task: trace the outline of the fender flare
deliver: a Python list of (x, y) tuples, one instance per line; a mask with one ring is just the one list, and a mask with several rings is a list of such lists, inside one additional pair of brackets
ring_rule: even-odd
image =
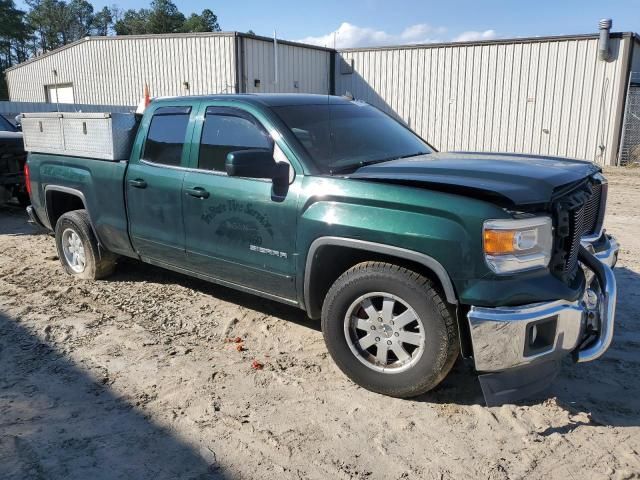
[(424, 266), (430, 270), (436, 275), (442, 286), (447, 302), (454, 305), (458, 303), (452, 281), (443, 265), (432, 257), (422, 253), (394, 246), (355, 239), (343, 237), (326, 236), (315, 239), (311, 244), (307, 254), (304, 275), (303, 293), (305, 306), (308, 312), (311, 304), (310, 299), (310, 287), (313, 270), (313, 265), (316, 254), (319, 248), (329, 245), (334, 246), (339, 246), (358, 249), (392, 256), (418, 263)]
[(48, 221), (53, 231), (55, 231), (55, 225), (52, 224), (51, 217), (49, 212), (48, 199), (47, 193), (50, 191), (56, 191), (69, 194), (78, 197), (81, 201), (88, 215), (92, 231), (97, 240), (99, 245), (103, 245), (99, 237), (95, 228), (91, 213), (88, 208), (86, 199), (83, 193), (79, 190), (69, 187), (52, 184), (47, 184), (44, 189), (44, 205)]

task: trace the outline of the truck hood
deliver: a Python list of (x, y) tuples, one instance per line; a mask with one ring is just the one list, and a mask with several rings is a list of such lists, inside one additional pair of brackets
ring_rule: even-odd
[(505, 203), (516, 205), (541, 204), (549, 202), (557, 190), (577, 182), (599, 171), (599, 167), (590, 162), (554, 157), (531, 155), (463, 152), (433, 153), (362, 167), (348, 177), (350, 178), (416, 185), (458, 193), (501, 200)]

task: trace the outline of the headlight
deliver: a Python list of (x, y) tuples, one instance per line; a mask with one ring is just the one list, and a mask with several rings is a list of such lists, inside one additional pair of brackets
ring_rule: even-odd
[(524, 219), (510, 219), (490, 220), (484, 221), (483, 236), (483, 242), (485, 258), (488, 265), (493, 271), (499, 274), (504, 274), (546, 267), (550, 262), (552, 247), (552, 221), (550, 217), (535, 217)]

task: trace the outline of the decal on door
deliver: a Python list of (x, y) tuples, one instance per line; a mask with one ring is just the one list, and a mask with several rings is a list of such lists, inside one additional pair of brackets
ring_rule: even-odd
[(283, 258), (287, 258), (287, 253), (254, 245), (250, 245), (250, 250), (253, 251), (260, 253), (278, 257)]
[(282, 259), (288, 259), (288, 253), (264, 247), (261, 245), (275, 243), (274, 234), (274, 229), (268, 217), (261, 212), (251, 203), (245, 203), (233, 199), (211, 205), (201, 214), (201, 220), (210, 226), (215, 234), (220, 239), (224, 239), (226, 244), (249, 244), (249, 251)]

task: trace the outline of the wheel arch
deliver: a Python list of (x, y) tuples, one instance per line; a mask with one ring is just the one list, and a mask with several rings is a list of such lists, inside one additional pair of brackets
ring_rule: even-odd
[(87, 213), (92, 231), (100, 245), (101, 242), (94, 225), (91, 214), (89, 210), (85, 196), (81, 191), (73, 188), (54, 184), (45, 185), (45, 210), (50, 227), (55, 231), (55, 227), (58, 220), (64, 214), (74, 210), (84, 209)]
[[(430, 277), (445, 296), (447, 302), (454, 305), (458, 303), (453, 283), (444, 267), (434, 258), (422, 253), (393, 246), (351, 238), (327, 236), (318, 238), (311, 243), (307, 255), (304, 272), (303, 295), (305, 309), (310, 318), (319, 318), (324, 298), (332, 283), (347, 269), (361, 261), (370, 260), (390, 261), (415, 270)], [(333, 261), (328, 268), (319, 268), (325, 253), (330, 253)]]

